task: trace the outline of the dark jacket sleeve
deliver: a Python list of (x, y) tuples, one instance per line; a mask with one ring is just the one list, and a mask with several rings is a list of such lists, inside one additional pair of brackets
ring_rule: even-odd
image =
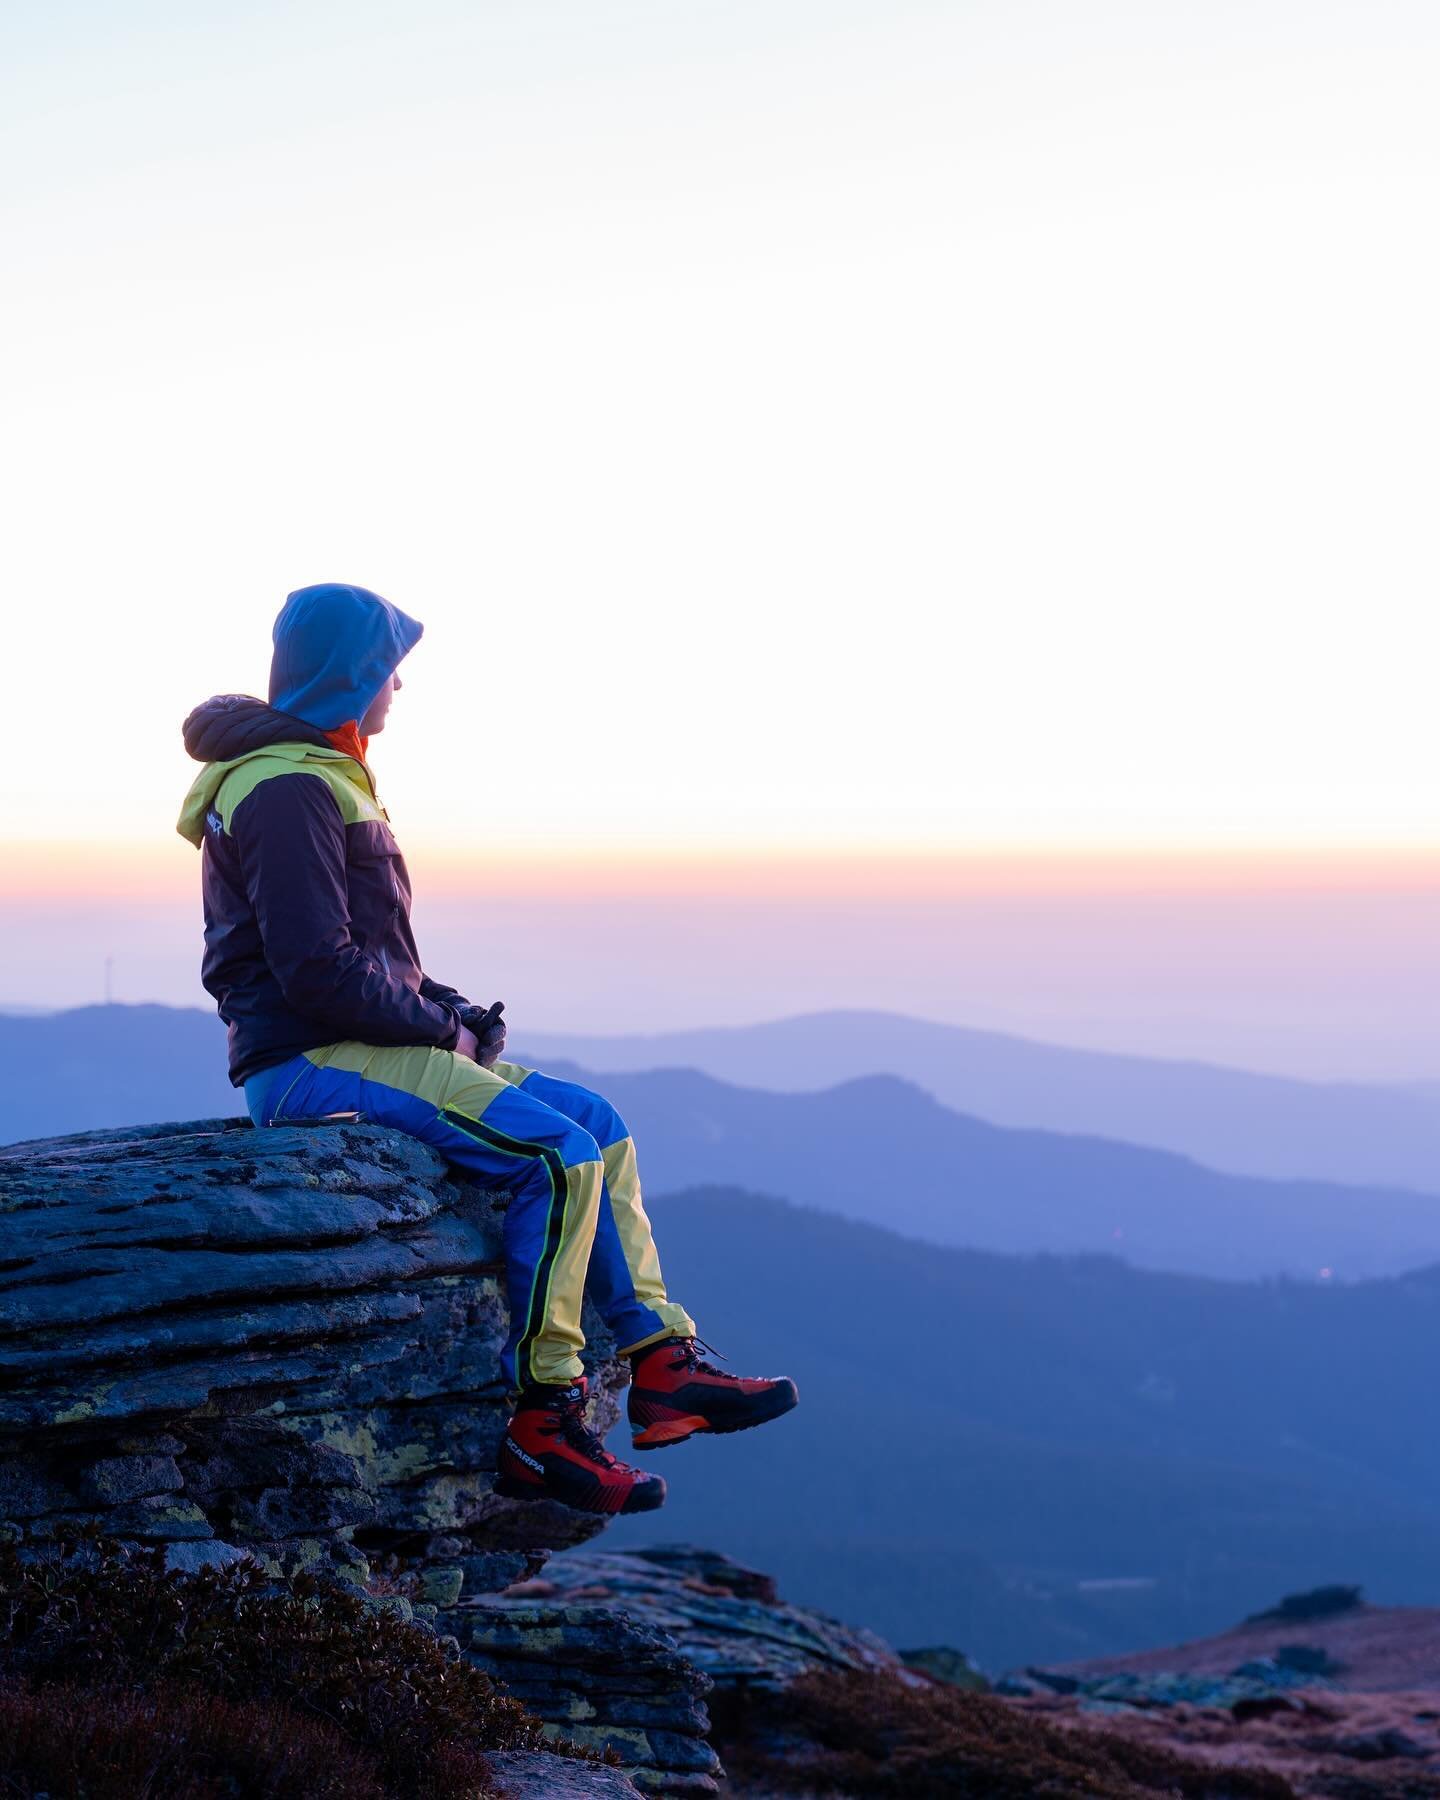
[(455, 1012), (428, 999), (394, 978), (352, 940), (346, 877), (345, 826), (337, 804), (322, 778), (298, 771), (263, 780), (236, 808), (229, 825), (250, 902), (258, 920), (267, 962), (290, 1007), (342, 1038), (383, 1044), (426, 1044), (453, 1049), (460, 1024)]
[(433, 980), (429, 976), (422, 975), (419, 992), (424, 998), (457, 1010), (468, 1007), (471, 1003), (468, 999), (453, 988)]

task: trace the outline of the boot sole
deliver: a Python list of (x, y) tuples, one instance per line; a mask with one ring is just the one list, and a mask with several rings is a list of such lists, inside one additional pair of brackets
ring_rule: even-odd
[(687, 1415), (677, 1419), (659, 1422), (632, 1436), (632, 1448), (652, 1450), (671, 1447), (685, 1441), (696, 1434), (728, 1435), (764, 1424), (787, 1413), (798, 1405), (798, 1393), (792, 1384), (788, 1389), (776, 1388), (764, 1408), (745, 1420), (727, 1424), (715, 1424), (700, 1415)]
[(606, 1517), (657, 1510), (665, 1503), (667, 1491), (663, 1482), (648, 1483), (631, 1490), (623, 1504), (616, 1508), (581, 1507), (541, 1488), (500, 1476), (493, 1491), (502, 1497), (525, 1501), (550, 1501), (593, 1516)]

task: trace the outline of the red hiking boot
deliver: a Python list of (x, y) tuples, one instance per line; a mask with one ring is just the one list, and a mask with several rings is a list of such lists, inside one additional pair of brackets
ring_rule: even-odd
[(742, 1378), (721, 1371), (702, 1359), (700, 1350), (709, 1347), (692, 1338), (670, 1338), (632, 1355), (628, 1410), (634, 1447), (652, 1449), (678, 1444), (699, 1432), (731, 1433), (772, 1420), (798, 1405), (798, 1391), (789, 1378)]
[(500, 1448), (496, 1492), (509, 1498), (557, 1501), (581, 1511), (605, 1514), (632, 1513), (660, 1508), (667, 1494), (663, 1479), (620, 1462), (605, 1450), (603, 1443), (584, 1423), (587, 1383), (583, 1377), (571, 1385), (535, 1385), (523, 1391)]

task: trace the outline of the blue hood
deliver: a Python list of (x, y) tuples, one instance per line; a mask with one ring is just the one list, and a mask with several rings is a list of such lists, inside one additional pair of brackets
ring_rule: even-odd
[(276, 620), (269, 692), (270, 705), (327, 732), (352, 721), (360, 721), (389, 677), (422, 636), (422, 625), (376, 594), (359, 586), (320, 584), (291, 592)]

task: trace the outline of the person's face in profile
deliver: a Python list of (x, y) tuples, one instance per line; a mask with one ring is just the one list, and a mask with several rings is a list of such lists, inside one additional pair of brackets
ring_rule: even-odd
[(368, 709), (359, 727), (361, 735), (372, 736), (384, 729), (393, 696), (403, 685), (398, 674), (391, 674)]

